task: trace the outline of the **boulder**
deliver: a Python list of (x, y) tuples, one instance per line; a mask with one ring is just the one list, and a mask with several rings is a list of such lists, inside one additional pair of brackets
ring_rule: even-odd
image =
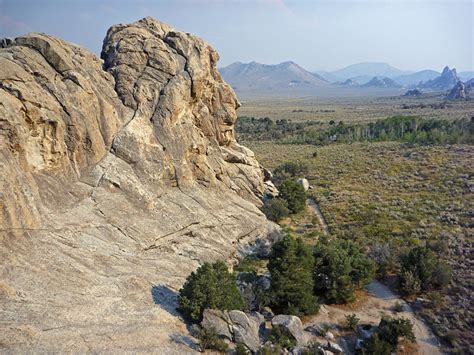
[(276, 315), (272, 320), (272, 327), (280, 327), (284, 329), (296, 339), (298, 345), (305, 345), (306, 343), (303, 332), (303, 328), (301, 320), (297, 316), (289, 315)]
[(230, 325), (234, 338), (234, 343), (240, 343), (244, 344), (247, 348), (253, 352), (256, 352), (261, 347), (259, 334), (260, 326), (260, 319), (257, 317), (248, 317), (244, 312), (236, 310), (228, 312), (230, 320)]
[(328, 341), (328, 343), (326, 349), (336, 354), (342, 354), (343, 352), (343, 351), (342, 347), (338, 344), (337, 343)]
[(201, 327), (208, 329), (214, 329), (220, 337), (237, 343), (242, 343), (251, 351), (256, 352), (261, 347), (260, 338), (264, 330), (264, 316), (256, 312), (248, 314), (238, 310), (224, 311), (208, 309), (204, 311)]
[(305, 178), (300, 178), (296, 181), (301, 185), (302, 185), (305, 191), (308, 191), (310, 186), (308, 180)]
[(206, 309), (203, 313), (203, 319), (201, 323), (201, 327), (208, 329), (214, 329), (219, 337), (227, 339), (231, 341), (233, 340), (233, 336), (231, 331), (229, 328), (229, 317), (227, 313), (223, 311), (218, 310)]
[(332, 332), (328, 331), (327, 331), (325, 335), (325, 338), (328, 340), (333, 341), (335, 338), (334, 334)]

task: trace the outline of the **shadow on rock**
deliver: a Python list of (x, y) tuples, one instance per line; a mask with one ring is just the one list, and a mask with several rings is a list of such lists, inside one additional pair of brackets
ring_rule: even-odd
[(180, 316), (176, 309), (177, 305), (178, 305), (177, 300), (177, 296), (178, 296), (177, 292), (165, 285), (161, 284), (160, 285), (156, 285), (152, 287), (151, 292), (152, 297), (155, 304), (159, 305), (162, 309), (174, 316)]
[(176, 333), (174, 333), (170, 335), (170, 339), (174, 342), (178, 344), (184, 345), (194, 350), (199, 350), (199, 347), (197, 343), (195, 343), (191, 337)]

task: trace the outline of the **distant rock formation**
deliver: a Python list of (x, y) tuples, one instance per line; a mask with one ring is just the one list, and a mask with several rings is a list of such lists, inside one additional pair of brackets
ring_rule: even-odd
[(468, 91), (465, 84), (460, 81), (459, 81), (451, 90), (446, 97), (447, 100), (465, 100), (469, 98)]
[(402, 86), (398, 84), (393, 80), (389, 78), (385, 77), (374, 77), (367, 83), (363, 85), (360, 86), (364, 87), (383, 88), (401, 88)]
[(343, 82), (339, 82), (335, 83), (336, 85), (348, 87), (358, 86), (359, 84), (355, 81), (351, 79), (348, 79)]
[(235, 261), (238, 256), (269, 243), (269, 238), (278, 228), (268, 221), (258, 207), (265, 192), (264, 174), (253, 153), (236, 142), (234, 135), (235, 111), (239, 104), (233, 91), (222, 79), (216, 67), (219, 56), (205, 41), (150, 18), (145, 18), (135, 23), (110, 27), (103, 44), (102, 61), (89, 51), (51, 36), (34, 33), (3, 42), (0, 51), (0, 242), (0, 310), (2, 317), (0, 328), (0, 345), (8, 352), (42, 353), (147, 352), (179, 353), (190, 349), (172, 340), (188, 331), (175, 312), (176, 293), (187, 275), (204, 261), (220, 260)]
[(416, 89), (411, 89), (413, 90), (408, 90), (404, 95), (404, 96), (409, 97), (414, 97), (421, 96), (422, 94), (422, 92), (420, 90)]
[(458, 76), (455, 68), (450, 69), (447, 65), (443, 70), (440, 76), (436, 78), (420, 84), (419, 88), (423, 89), (434, 90), (438, 91), (451, 90), (460, 80)]

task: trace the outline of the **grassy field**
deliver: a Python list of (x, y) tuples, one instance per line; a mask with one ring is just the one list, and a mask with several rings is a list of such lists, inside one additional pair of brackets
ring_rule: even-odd
[(273, 119), (289, 119), (297, 121), (315, 120), (320, 121), (368, 122), (396, 115), (412, 115), (429, 118), (451, 119), (470, 118), (474, 113), (474, 101), (444, 102), (441, 94), (427, 94), (421, 97), (413, 98), (401, 96), (394, 96), (375, 98), (364, 97), (342, 98), (318, 98), (314, 97), (304, 98), (266, 98), (242, 100), (243, 105), (238, 111), (238, 116), (261, 117), (269, 117)]
[[(308, 179), (313, 188), (310, 192), (319, 203), (328, 224), (331, 235), (348, 237), (359, 241), (369, 250), (377, 244), (388, 244), (395, 257), (406, 248), (428, 242), (440, 241), (444, 248), (443, 257), (454, 267), (454, 277), (446, 298), (433, 308), (425, 307), (420, 311), (431, 323), (436, 332), (445, 335), (455, 328), (457, 333), (453, 336), (464, 346), (473, 341), (469, 323), (473, 321), (473, 310), (467, 306), (473, 302), (471, 290), (473, 283), (471, 250), (474, 241), (472, 220), (474, 183), (474, 147), (469, 145), (439, 146), (413, 146), (392, 142), (339, 144), (317, 147), (313, 146), (250, 142), (243, 142), (255, 152), (258, 159), (265, 167), (272, 169), (284, 162), (299, 160), (309, 165)], [(308, 217), (296, 215), (296, 225), (308, 224)]]

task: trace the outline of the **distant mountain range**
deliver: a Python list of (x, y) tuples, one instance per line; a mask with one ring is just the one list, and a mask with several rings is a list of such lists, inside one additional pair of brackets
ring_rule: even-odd
[(417, 85), (421, 82), (425, 82), (433, 79), (439, 76), (440, 74), (439, 72), (432, 70), (423, 70), (414, 73), (398, 76), (394, 78), (393, 79), (399, 84), (404, 86), (408, 86)]
[(246, 63), (237, 62), (219, 70), (224, 78), (237, 92), (275, 93), (296, 92), (316, 92), (320, 93), (326, 90), (345, 90), (361, 88), (384, 89), (417, 88), (423, 91), (437, 91), (450, 90), (460, 81), (466, 81), (474, 77), (474, 72), (463, 72), (458, 75), (455, 69), (445, 67), (441, 73), (434, 70), (424, 70), (416, 72), (400, 70), (386, 63), (359, 63), (331, 72), (325, 71), (309, 72), (294, 62), (288, 61), (279, 64), (271, 65), (254, 62)]
[(403, 71), (394, 67), (393, 67), (386, 63), (374, 62), (368, 62), (366, 63), (362, 63), (354, 64), (338, 70), (332, 71), (331, 74), (343, 80), (351, 79), (363, 84), (369, 81), (374, 77), (383, 77), (394, 78), (394, 77), (413, 73), (408, 71)]
[(254, 62), (246, 63), (237, 62), (219, 70), (223, 77), (237, 92), (242, 91), (274, 91), (298, 89), (309, 89), (330, 84), (319, 75), (309, 72), (293, 62), (288, 61), (279, 64), (273, 65), (262, 64)]

